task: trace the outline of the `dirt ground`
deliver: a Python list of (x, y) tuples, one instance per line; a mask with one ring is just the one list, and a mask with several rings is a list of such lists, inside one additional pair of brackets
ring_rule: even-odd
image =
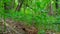
[[(7, 20), (4, 21), (0, 23), (2, 24), (0, 25), (2, 30), (1, 30), (0, 34), (37, 34), (38, 30), (34, 27), (30, 26), (32, 27), (29, 27), (25, 25), (21, 22), (16, 22), (12, 20), (7, 19)], [(4, 22), (5, 22), (6, 27), (5, 28), (5, 33), (4, 30)]]

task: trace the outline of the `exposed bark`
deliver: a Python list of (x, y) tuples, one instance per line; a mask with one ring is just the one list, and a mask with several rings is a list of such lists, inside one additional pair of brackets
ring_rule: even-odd
[(49, 15), (53, 15), (53, 7), (51, 1), (50, 3), (50, 8)]
[(22, 0), (18, 0), (18, 5), (16, 9), (17, 11), (21, 11), (20, 10), (22, 6), (24, 1)]

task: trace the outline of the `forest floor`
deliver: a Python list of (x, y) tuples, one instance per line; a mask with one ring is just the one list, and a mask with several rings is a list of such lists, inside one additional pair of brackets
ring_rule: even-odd
[[(6, 23), (5, 30), (7, 31), (3, 32), (4, 30), (4, 24), (2, 22), (2, 30), (1, 34), (21, 34), (25, 33), (22, 29), (23, 26), (22, 25), (15, 22), (15, 23), (11, 20), (6, 20), (6, 21), (5, 25)], [(21, 27), (20, 28), (20, 26), (21, 26)]]
[[(35, 27), (29, 27), (25, 25), (21, 22), (16, 22), (15, 20), (15, 22), (12, 20), (7, 19), (7, 20), (4, 21), (0, 24), (2, 24), (1, 27), (2, 25), (2, 29), (0, 33), (1, 34), (37, 34), (37, 30), (38, 31)], [(7, 22), (5, 24), (6, 25), (5, 28), (6, 31), (4, 32), (4, 23), (3, 22)]]
[[(38, 33), (38, 29), (34, 28), (36, 27), (31, 26), (27, 26), (24, 24), (22, 23), (24, 22), (19, 22), (8, 19), (0, 23), (1, 28), (2, 26), (2, 31), (1, 29), (0, 34), (37, 34)], [(47, 31), (46, 34), (49, 34), (47, 33), (53, 34), (49, 31)], [(55, 34), (60, 34), (60, 32), (54, 32), (56, 33), (52, 33)], [(4, 29), (4, 23), (5, 21), (5, 25), (6, 25)], [(5, 33), (4, 31), (5, 28)]]

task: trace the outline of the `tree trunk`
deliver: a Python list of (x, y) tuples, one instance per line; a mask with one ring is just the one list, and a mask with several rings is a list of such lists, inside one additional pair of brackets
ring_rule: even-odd
[(50, 1), (50, 6), (49, 15), (53, 15), (53, 7), (51, 2)]
[(23, 0), (18, 0), (18, 5), (16, 9), (16, 11), (20, 11), (23, 3)]

